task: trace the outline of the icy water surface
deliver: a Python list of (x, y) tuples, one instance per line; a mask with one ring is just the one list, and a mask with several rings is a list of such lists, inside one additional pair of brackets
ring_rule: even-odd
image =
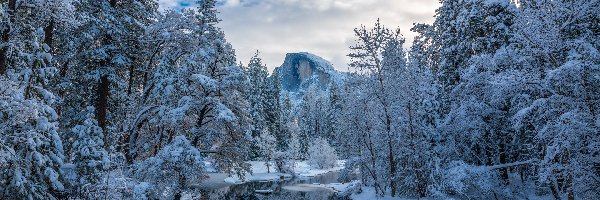
[[(261, 200), (265, 199), (274, 200), (314, 200), (330, 200), (347, 199), (344, 197), (338, 197), (333, 190), (324, 188), (310, 187), (305, 187), (315, 183), (326, 184), (339, 182), (338, 172), (331, 172), (319, 176), (311, 177), (299, 177), (286, 180), (263, 182), (250, 182), (242, 184), (228, 186), (221, 188), (217, 188), (203, 192), (208, 198), (206, 199), (225, 199), (230, 200), (238, 199)], [(273, 191), (269, 194), (265, 194), (257, 193), (256, 191)]]

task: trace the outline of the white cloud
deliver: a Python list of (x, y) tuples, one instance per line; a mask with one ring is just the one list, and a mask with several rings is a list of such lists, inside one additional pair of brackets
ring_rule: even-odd
[(180, 0), (159, 0), (159, 7), (160, 9), (173, 8), (178, 8), (180, 5)]
[[(269, 69), (279, 66), (283, 61), (286, 53), (304, 51), (312, 52), (329, 60), (340, 70), (346, 70), (349, 60), (346, 56), (349, 52), (348, 47), (354, 42), (353, 29), (363, 24), (368, 26), (373, 24), (378, 17), (382, 23), (390, 28), (400, 27), (407, 39), (407, 43), (411, 43), (414, 36), (409, 30), (414, 22), (431, 23), (433, 19), (434, 11), (439, 5), (437, 0), (293, 0), (222, 0), (222, 5), (219, 9), (220, 13), (219, 17), (223, 20), (219, 25), (225, 31), (228, 41), (232, 43), (238, 56), (238, 60), (247, 63), (256, 50), (261, 50), (261, 57)], [(176, 0), (161, 0), (161, 5), (174, 5), (174, 3), (162, 3)]]

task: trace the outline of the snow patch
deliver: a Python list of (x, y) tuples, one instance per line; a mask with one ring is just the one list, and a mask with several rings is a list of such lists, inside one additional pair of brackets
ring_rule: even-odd
[(346, 161), (344, 160), (338, 160), (337, 163), (337, 167), (330, 168), (326, 169), (315, 169), (309, 165), (307, 161), (296, 162), (296, 165), (294, 169), (295, 173), (299, 176), (310, 177), (316, 176), (327, 173), (332, 172), (339, 171), (343, 169)]
[[(275, 181), (283, 179), (287, 179), (292, 178), (291, 174), (275, 172), (274, 173), (275, 169), (270, 168), (271, 173), (269, 173), (267, 169), (264, 161), (251, 161), (247, 162), (251, 165), (252, 174), (247, 174), (244, 181), (239, 178), (240, 177), (234, 176), (228, 177), (224, 179), (224, 182), (234, 184), (239, 184), (247, 182), (258, 181)], [(344, 168), (345, 160), (338, 160), (338, 166), (333, 168), (325, 169), (314, 169), (305, 161), (297, 161), (294, 170), (297, 176), (308, 177), (312, 177), (320, 175), (331, 172), (339, 171)], [(269, 165), (273, 167), (273, 164)]]

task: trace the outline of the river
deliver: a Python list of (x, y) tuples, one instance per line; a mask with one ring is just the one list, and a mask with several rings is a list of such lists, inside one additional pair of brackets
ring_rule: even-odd
[[(328, 200), (349, 199), (346, 197), (338, 197), (332, 189), (317, 187), (311, 187), (311, 185), (317, 183), (322, 184), (339, 183), (339, 172), (330, 172), (314, 177), (297, 177), (289, 179), (284, 179), (276, 181), (271, 181), (249, 182), (233, 185), (222, 182), (215, 185), (213, 181), (207, 181), (213, 183), (199, 186), (205, 199), (218, 200), (235, 200), (239, 199), (260, 200), (268, 199), (271, 200), (305, 200)], [(221, 180), (227, 175), (213, 174), (210, 179)], [(264, 192), (268, 194), (258, 193)]]

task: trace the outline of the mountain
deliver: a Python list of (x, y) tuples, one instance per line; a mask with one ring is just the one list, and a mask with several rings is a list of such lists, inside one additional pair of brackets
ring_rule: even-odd
[(328, 88), (330, 82), (334, 81), (337, 83), (343, 79), (343, 75), (336, 71), (330, 62), (320, 57), (310, 53), (304, 52), (287, 54), (283, 64), (274, 70), (278, 70), (280, 77), (282, 89), (288, 92), (296, 94), (297, 98), (301, 97), (304, 92), (310, 87), (317, 87), (324, 91)]

